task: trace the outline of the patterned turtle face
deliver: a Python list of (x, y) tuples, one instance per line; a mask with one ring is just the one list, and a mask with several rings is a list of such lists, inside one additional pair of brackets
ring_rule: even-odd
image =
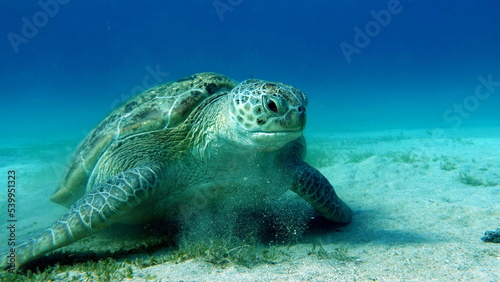
[(250, 79), (242, 82), (231, 90), (232, 96), (232, 100), (231, 113), (234, 120), (239, 126), (239, 131), (244, 131), (246, 136), (256, 143), (266, 143), (279, 142), (281, 146), (301, 135), (306, 123), (306, 115), (307, 97), (299, 90), (291, 86), (284, 84), (254, 79)]

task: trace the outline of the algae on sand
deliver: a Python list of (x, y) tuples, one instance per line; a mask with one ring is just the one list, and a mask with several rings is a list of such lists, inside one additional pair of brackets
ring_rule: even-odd
[(495, 182), (490, 180), (484, 181), (463, 171), (460, 171), (457, 180), (462, 183), (471, 186), (495, 186), (498, 184)]
[(308, 252), (308, 255), (314, 255), (318, 257), (320, 259), (334, 259), (341, 262), (350, 262), (354, 261), (358, 258), (357, 257), (349, 255), (348, 244), (343, 245), (336, 248), (332, 251), (326, 251), (322, 244), (318, 242), (319, 243), (313, 243), (312, 249)]
[(172, 262), (177, 263), (191, 259), (201, 259), (212, 264), (224, 267), (231, 265), (238, 265), (250, 268), (260, 264), (276, 264), (287, 260), (290, 255), (277, 247), (270, 244), (268, 247), (260, 246), (252, 235), (248, 235), (244, 240), (240, 240), (229, 238), (218, 239), (207, 242), (182, 242), (178, 249), (166, 255), (165, 260)]

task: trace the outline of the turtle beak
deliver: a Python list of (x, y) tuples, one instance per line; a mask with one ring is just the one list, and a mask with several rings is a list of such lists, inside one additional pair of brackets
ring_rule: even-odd
[(262, 125), (259, 131), (266, 132), (279, 132), (296, 131), (300, 131), (304, 130), (306, 123), (306, 108), (302, 105), (291, 107), (284, 103), (280, 103), (280, 101), (276, 99), (263, 99), (263, 106), (264, 104), (269, 117), (269, 121), (264, 125)]

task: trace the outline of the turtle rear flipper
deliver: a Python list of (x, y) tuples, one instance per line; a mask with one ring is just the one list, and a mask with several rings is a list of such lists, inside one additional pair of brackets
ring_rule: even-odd
[(130, 210), (138, 205), (147, 198), (157, 186), (162, 177), (160, 168), (156, 166), (144, 166), (125, 171), (112, 178), (108, 181), (97, 186), (82, 197), (71, 206), (69, 211), (47, 229), (29, 239), (25, 240), (16, 247), (15, 265), (12, 265), (7, 259), (7, 254), (1, 254), (0, 268), (17, 268), (30, 261), (47, 253), (90, 235), (107, 227), (124, 213)]

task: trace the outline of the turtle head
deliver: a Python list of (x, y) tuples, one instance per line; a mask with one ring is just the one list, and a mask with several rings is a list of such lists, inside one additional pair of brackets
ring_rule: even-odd
[(238, 143), (266, 151), (270, 151), (278, 149), (282, 147), (287, 143), (301, 136), (306, 124), (306, 113), (307, 99), (306, 95), (299, 90), (289, 85), (285, 84), (254, 79), (250, 79), (242, 82), (232, 89), (229, 96), (231, 101), (230, 110), (231, 122), (234, 126), (235, 138)]

